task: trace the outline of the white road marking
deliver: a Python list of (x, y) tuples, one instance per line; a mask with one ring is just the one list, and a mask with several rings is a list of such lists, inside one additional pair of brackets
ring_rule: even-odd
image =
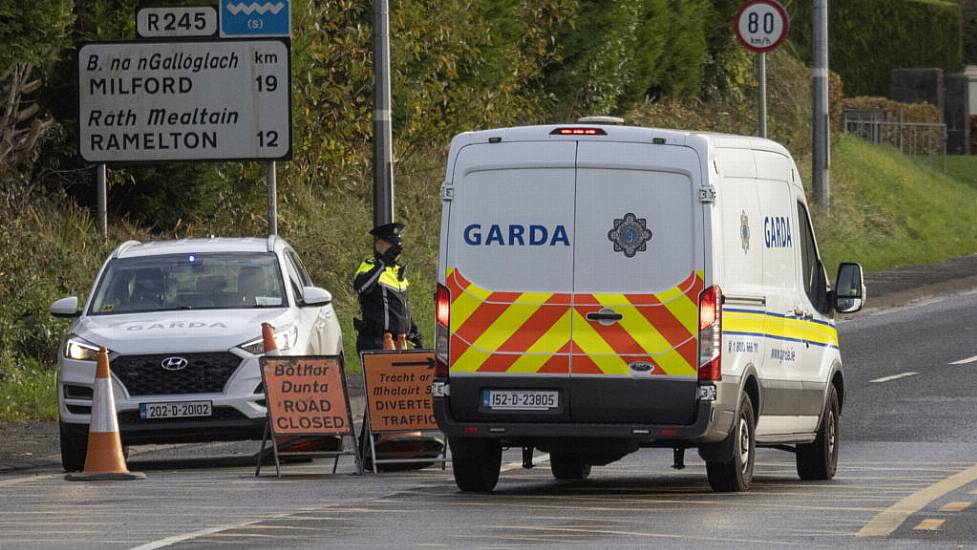
[(977, 362), (977, 355), (971, 357), (957, 361), (949, 363), (949, 365), (962, 365)]
[(912, 376), (916, 375), (919, 373), (910, 371), (911, 372), (906, 372), (895, 375), (874, 379), (869, 381), (871, 383), (882, 383), (895, 380)]

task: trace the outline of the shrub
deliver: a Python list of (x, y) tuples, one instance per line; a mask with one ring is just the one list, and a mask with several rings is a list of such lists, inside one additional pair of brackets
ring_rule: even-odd
[[(939, 0), (859, 0), (844, 2), (831, 2), (829, 10), (830, 65), (844, 80), (847, 92), (854, 96), (888, 96), (890, 92), (891, 70), (898, 68), (937, 67), (949, 71), (958, 71), (962, 63), (962, 25), (960, 6), (955, 2)], [(811, 59), (811, 20), (813, 5), (810, 0), (784, 0), (791, 14), (791, 40), (804, 61), (809, 63)]]

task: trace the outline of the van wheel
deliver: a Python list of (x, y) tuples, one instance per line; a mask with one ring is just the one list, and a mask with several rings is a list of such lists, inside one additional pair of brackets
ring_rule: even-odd
[(448, 438), (452, 455), (452, 467), (456, 484), (462, 492), (491, 492), (497, 484), (500, 475), (502, 451), (501, 446), (498, 442), (490, 440), (465, 438)]
[(552, 473), (555, 478), (561, 480), (582, 480), (587, 478), (591, 471), (591, 465), (583, 460), (582, 456), (578, 454), (568, 453), (550, 453), (550, 464)]
[(799, 476), (802, 480), (829, 480), (833, 478), (837, 469), (840, 435), (840, 408), (836, 388), (831, 384), (828, 397), (815, 441), (809, 444), (797, 445), (796, 454), (796, 463)]
[(755, 438), (755, 419), (751, 400), (748, 395), (744, 394), (740, 402), (737, 420), (731, 433), (733, 454), (731, 460), (723, 462), (707, 462), (707, 475), (710, 486), (715, 492), (743, 492), (749, 489), (752, 479), (755, 460), (756, 443)]
[(63, 469), (67, 472), (74, 472), (83, 470), (87, 451), (87, 426), (81, 425), (67, 425), (59, 420), (59, 434), (61, 457)]

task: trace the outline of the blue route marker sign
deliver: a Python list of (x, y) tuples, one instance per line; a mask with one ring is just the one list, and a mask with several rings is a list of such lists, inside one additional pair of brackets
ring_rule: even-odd
[(289, 37), (291, 33), (290, 0), (220, 0), (220, 34), (221, 38), (256, 37)]

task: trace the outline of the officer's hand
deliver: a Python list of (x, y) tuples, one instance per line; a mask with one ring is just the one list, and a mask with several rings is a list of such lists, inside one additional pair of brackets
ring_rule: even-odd
[(415, 348), (421, 349), (423, 346), (422, 339), (420, 333), (414, 333), (408, 340), (413, 344)]
[(384, 262), (388, 265), (393, 265), (402, 251), (402, 247), (399, 245), (393, 245), (385, 251), (381, 256)]

